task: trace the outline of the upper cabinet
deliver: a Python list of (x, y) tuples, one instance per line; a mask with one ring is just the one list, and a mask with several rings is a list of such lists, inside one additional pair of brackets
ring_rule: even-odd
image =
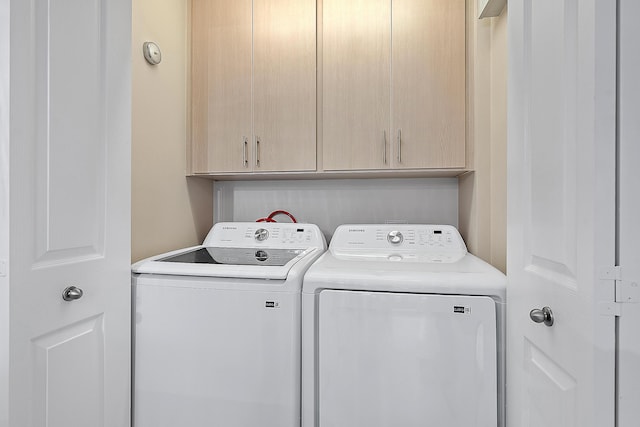
[[(243, 173), (278, 172), (403, 171), (460, 171), (465, 168), (466, 87), (465, 52), (465, 0), (196, 0), (192, 0), (191, 151), (191, 172), (197, 174), (237, 176)], [(321, 127), (316, 148), (316, 122)], [(320, 167), (317, 171), (316, 153), (321, 153)]]
[(322, 30), (323, 110), (322, 124), (323, 140), (323, 165), (325, 170), (380, 169), (465, 168), (465, 116), (466, 94), (465, 45), (465, 0), (359, 0), (355, 1), (323, 0)]
[(392, 71), (392, 125), (394, 140), (393, 166), (397, 168), (463, 168), (465, 164), (466, 84), (465, 37), (465, 0), (393, 0)]
[(314, 0), (254, 0), (254, 140), (256, 144), (255, 171), (293, 171), (316, 170), (316, 4)]
[(390, 107), (391, 0), (322, 0), (322, 117), (323, 165), (325, 170), (380, 169), (389, 167)]
[(249, 171), (249, 143), (252, 139), (252, 92), (252, 0), (238, 0), (231, 2), (224, 0), (192, 0), (192, 66), (191, 85), (192, 107), (192, 167), (194, 172), (199, 173), (214, 171), (225, 172), (240, 172)]
[(289, 171), (312, 171), (316, 169), (316, 1), (311, 0), (192, 0), (192, 124), (191, 128), (192, 148), (192, 169), (194, 173), (227, 173)]

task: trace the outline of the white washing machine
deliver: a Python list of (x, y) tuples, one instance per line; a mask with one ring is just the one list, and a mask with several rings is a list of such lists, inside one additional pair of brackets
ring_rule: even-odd
[(504, 427), (504, 330), (506, 277), (496, 269), (469, 253), (456, 228), (442, 225), (342, 225), (336, 230), (327, 252), (306, 272), (303, 285), (303, 386), (302, 405), (303, 427), (387, 427), (391, 426), (484, 427)]
[(300, 427), (301, 339), (301, 286), (305, 270), (327, 249), (324, 237), (316, 225), (281, 223), (217, 223), (212, 229), (202, 245), (171, 252), (144, 260), (133, 266), (134, 328), (133, 422), (136, 427), (196, 427), (213, 426), (236, 427)]

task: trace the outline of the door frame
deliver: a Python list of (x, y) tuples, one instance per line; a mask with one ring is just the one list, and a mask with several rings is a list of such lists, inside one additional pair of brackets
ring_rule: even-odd
[(9, 391), (9, 286), (8, 268), (9, 248), (9, 153), (10, 115), (9, 111), (10, 97), (10, 75), (9, 71), (10, 61), (10, 0), (0, 0), (0, 427), (8, 427)]
[[(640, 326), (640, 292), (637, 285), (640, 280), (640, 252), (636, 243), (640, 237), (640, 227), (637, 222), (640, 212), (640, 200), (637, 195), (637, 185), (640, 181), (640, 172), (636, 164), (640, 156), (638, 145), (640, 130), (637, 119), (640, 114), (640, 85), (636, 77), (640, 69), (640, 56), (635, 42), (640, 38), (640, 27), (635, 23), (640, 16), (640, 4), (635, 0), (618, 0), (618, 139), (617, 172), (618, 176), (617, 221), (617, 254), (616, 265), (620, 266), (616, 299), (620, 310), (617, 327), (617, 342), (616, 403), (618, 427), (635, 427), (640, 417), (640, 408), (637, 404), (640, 399)], [(636, 290), (633, 294), (634, 284)]]

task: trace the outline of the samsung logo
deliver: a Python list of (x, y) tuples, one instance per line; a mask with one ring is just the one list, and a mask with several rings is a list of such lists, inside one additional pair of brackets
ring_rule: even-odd
[(347, 231), (352, 232), (363, 232), (364, 234), (365, 230), (365, 229), (350, 229)]
[(453, 308), (453, 312), (455, 313), (464, 314), (470, 314), (470, 307), (466, 306), (454, 306)]

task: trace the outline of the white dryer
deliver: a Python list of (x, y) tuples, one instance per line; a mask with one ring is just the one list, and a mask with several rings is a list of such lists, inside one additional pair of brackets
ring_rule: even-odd
[(344, 225), (337, 228), (328, 250), (306, 273), (303, 285), (303, 386), (302, 406), (303, 427), (386, 427), (390, 426), (487, 427), (504, 426), (504, 330), (506, 279), (501, 272), (469, 253), (459, 233), (454, 227), (438, 225)]
[(301, 286), (305, 270), (327, 249), (324, 237), (316, 225), (281, 223), (217, 223), (212, 229), (201, 246), (183, 249), (150, 258), (133, 265), (134, 321), (133, 423), (135, 427), (203, 427), (208, 426), (243, 427), (300, 427), (301, 313)]

